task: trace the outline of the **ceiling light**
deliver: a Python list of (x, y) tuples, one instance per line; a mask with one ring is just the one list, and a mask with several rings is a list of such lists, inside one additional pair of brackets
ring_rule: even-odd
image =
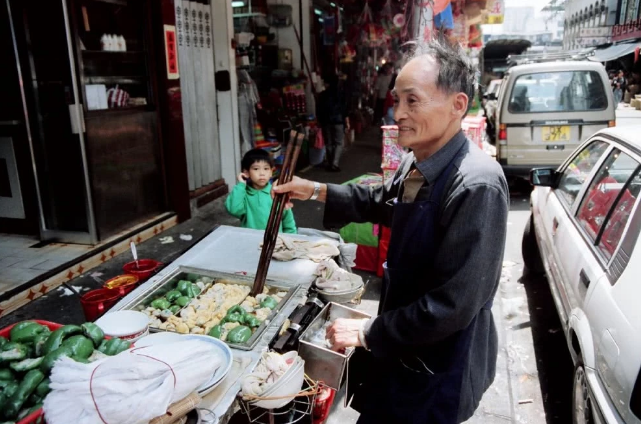
[(318, 21), (322, 23), (323, 22), (325, 21), (321, 18), (318, 18)]
[(315, 14), (320, 16), (321, 14), (322, 16), (322, 11), (318, 9), (314, 9), (314, 12)]
[(231, 2), (232, 8), (240, 8), (245, 6), (245, 2), (243, 1), (233, 1)]
[(336, 4), (332, 2), (330, 3), (331, 7), (336, 7)]

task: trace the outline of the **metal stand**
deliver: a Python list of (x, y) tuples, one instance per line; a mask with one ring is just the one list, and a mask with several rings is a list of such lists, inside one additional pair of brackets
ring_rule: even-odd
[(300, 396), (295, 398), (288, 404), (281, 408), (270, 410), (265, 409), (251, 405), (249, 401), (245, 401), (240, 396), (239, 403), (241, 412), (246, 415), (250, 423), (265, 424), (293, 424), (298, 422), (307, 416), (311, 415), (314, 407), (317, 394), (317, 383), (314, 387), (305, 381), (302, 391), (312, 391), (315, 393), (305, 396)]

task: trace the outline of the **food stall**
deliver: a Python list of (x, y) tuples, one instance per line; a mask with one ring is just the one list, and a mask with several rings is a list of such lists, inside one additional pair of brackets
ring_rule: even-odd
[[(343, 243), (338, 234), (302, 229), (298, 235), (278, 235), (272, 249), (264, 249), (265, 232), (221, 225), (180, 257), (129, 293), (94, 323), (63, 326), (43, 321), (24, 321), (1, 331), (0, 402), (11, 406), (11, 419), (23, 424), (42, 422), (43, 409), (47, 422), (85, 422), (172, 423), (179, 412), (197, 414), (203, 423), (226, 423), (239, 409), (253, 422), (296, 422), (311, 414), (318, 394), (340, 388), (352, 349), (339, 353), (330, 351), (324, 333), (330, 322), (338, 317), (367, 317), (359, 312), (339, 304), (357, 298), (364, 290), (362, 279), (348, 272), (356, 248)], [(261, 273), (261, 267), (266, 273), (264, 288), (256, 291), (253, 275)], [(258, 265), (268, 253), (273, 260), (267, 269)], [(10, 379), (20, 395), (8, 394), (9, 383)], [(142, 402), (150, 403), (143, 412), (134, 407)]]
[[(269, 346), (277, 337), (285, 322), (299, 306), (306, 303), (310, 287), (315, 280), (318, 263), (308, 259), (296, 259), (288, 262), (272, 261), (268, 271), (266, 286), (270, 293), (274, 292), (283, 294), (277, 306), (246, 343), (228, 343), (232, 349), (233, 359), (229, 372), (223, 382), (214, 390), (203, 397), (200, 407), (213, 411), (220, 423), (225, 423), (240, 408), (238, 395), (243, 378), (252, 372)], [(221, 226), (152, 278), (143, 284), (115, 305), (111, 311), (138, 309), (147, 304), (155, 295), (176, 280), (180, 281), (187, 274), (212, 278), (224, 284), (221, 279), (233, 279), (233, 283), (251, 285), (259, 262), (260, 246), (263, 240), (264, 232), (249, 229)], [(339, 247), (339, 240), (325, 237), (298, 235), (291, 239), (326, 243)], [(314, 300), (320, 305), (325, 306), (320, 300)], [(343, 259), (339, 258), (338, 262), (342, 263)]]

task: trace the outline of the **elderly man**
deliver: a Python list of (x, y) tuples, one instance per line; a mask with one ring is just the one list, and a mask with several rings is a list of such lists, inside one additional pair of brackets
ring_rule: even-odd
[(326, 333), (336, 351), (350, 345), (364, 347), (349, 367), (363, 366), (367, 371), (352, 405), (361, 412), (359, 423), (407, 423), (450, 424), (463, 422), (471, 417), (494, 377), (497, 353), (497, 336), (490, 308), (499, 283), (506, 235), (509, 195), (503, 172), (497, 163), (467, 140), (461, 129), (461, 121), (466, 115), (474, 92), (475, 69), (458, 49), (434, 41), (415, 53), (399, 74), (395, 86), (395, 116), (399, 129), (399, 144), (412, 150), (404, 159), (394, 178), (383, 187), (372, 188), (355, 185), (340, 186), (297, 179), (274, 190), (279, 193), (289, 192), (293, 199), (312, 199), (326, 202), (324, 221), (327, 227), (338, 227), (348, 222), (378, 222), (391, 225), (392, 231), (378, 316), (370, 320), (336, 320)]

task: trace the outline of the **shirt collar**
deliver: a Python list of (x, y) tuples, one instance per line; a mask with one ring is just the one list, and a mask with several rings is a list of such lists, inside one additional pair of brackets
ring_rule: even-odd
[(429, 184), (432, 184), (454, 158), (457, 153), (463, 144), (467, 142), (467, 139), (463, 131), (459, 131), (455, 136), (438, 151), (423, 161), (415, 163), (416, 168), (417, 168)]
[(263, 192), (271, 195), (271, 193), (272, 185), (270, 181), (262, 190), (258, 190), (253, 187), (249, 184), (247, 184), (247, 188), (249, 188), (250, 193)]

